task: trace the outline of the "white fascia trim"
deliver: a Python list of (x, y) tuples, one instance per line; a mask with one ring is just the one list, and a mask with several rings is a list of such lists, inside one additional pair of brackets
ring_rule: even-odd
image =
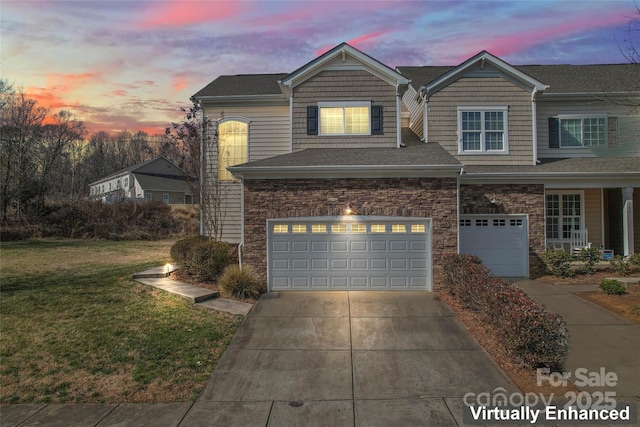
[(347, 54), (355, 58), (369, 68), (375, 71), (378, 77), (387, 76), (383, 79), (391, 82), (401, 84), (408, 84), (410, 80), (382, 63), (376, 60), (345, 43), (341, 48), (336, 47), (334, 52), (330, 51), (316, 58), (300, 69), (280, 81), (283, 85), (289, 87), (295, 87), (307, 79), (314, 75), (328, 63), (340, 55)]
[(242, 95), (220, 96), (206, 96), (196, 97), (192, 98), (192, 99), (202, 103), (222, 103), (237, 102), (248, 103), (270, 101), (275, 101), (286, 102), (287, 98), (282, 94), (268, 94), (264, 95)]
[(247, 179), (273, 179), (296, 178), (341, 178), (345, 177), (364, 178), (436, 177), (447, 177), (456, 178), (460, 171), (460, 166), (413, 166), (346, 166), (339, 166), (271, 167), (255, 168), (228, 168), (235, 177)]
[(478, 62), (483, 60), (487, 61), (503, 72), (511, 76), (532, 86), (540, 91), (546, 90), (549, 86), (518, 70), (504, 61), (485, 51), (483, 51), (459, 65), (428, 85), (425, 86), (425, 90), (429, 93), (436, 91), (441, 87), (445, 86), (458, 75), (464, 72)]

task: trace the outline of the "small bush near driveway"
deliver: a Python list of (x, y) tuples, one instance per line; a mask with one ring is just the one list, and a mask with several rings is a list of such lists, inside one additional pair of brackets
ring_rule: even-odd
[(625, 285), (621, 282), (617, 280), (613, 279), (604, 279), (599, 286), (600, 289), (607, 294), (614, 295), (622, 295), (626, 293), (627, 289)]
[(573, 257), (567, 252), (560, 250), (549, 250), (542, 254), (542, 258), (548, 270), (553, 274), (559, 277), (565, 278), (573, 275), (571, 268), (571, 264)]
[(467, 255), (449, 254), (445, 256), (443, 265), (444, 289), (456, 299), (478, 314), (495, 328), (496, 333), (510, 355), (518, 362), (529, 368), (548, 367), (555, 371), (563, 367), (569, 348), (568, 328), (561, 316), (549, 312), (533, 300), (523, 291), (508, 281), (491, 277), (488, 269), (482, 265), (478, 257)]

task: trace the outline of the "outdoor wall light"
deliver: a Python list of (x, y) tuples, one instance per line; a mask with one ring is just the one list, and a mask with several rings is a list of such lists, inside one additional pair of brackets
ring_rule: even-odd
[(349, 203), (348, 202), (344, 212), (345, 215), (349, 215), (353, 214), (353, 211)]

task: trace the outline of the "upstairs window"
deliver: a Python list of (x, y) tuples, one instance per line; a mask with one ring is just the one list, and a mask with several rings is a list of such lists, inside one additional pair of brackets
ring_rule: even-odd
[(316, 105), (307, 107), (307, 135), (333, 136), (350, 135), (378, 135), (383, 134), (383, 107), (378, 105), (373, 105), (368, 101), (338, 101), (336, 102), (320, 102)]
[(604, 116), (586, 116), (566, 115), (568, 116), (550, 117), (549, 124), (550, 147), (552, 148), (563, 147), (561, 148), (603, 146), (607, 144), (607, 118)]
[(507, 153), (508, 149), (508, 137), (507, 126), (508, 120), (507, 107), (458, 107), (458, 122), (459, 154), (471, 154), (475, 153), (488, 154), (500, 154)]
[(248, 123), (235, 120), (230, 120), (220, 123), (218, 130), (219, 141), (218, 164), (219, 181), (231, 181), (235, 179), (227, 169), (227, 167), (245, 163), (247, 159), (248, 133)]

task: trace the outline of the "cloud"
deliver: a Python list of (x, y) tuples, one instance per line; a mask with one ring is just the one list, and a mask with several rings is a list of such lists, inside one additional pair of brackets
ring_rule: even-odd
[(173, 28), (183, 27), (191, 25), (224, 21), (239, 14), (243, 10), (241, 1), (201, 1), (169, 0), (167, 1), (161, 1), (151, 2), (151, 7), (146, 11), (147, 16), (137, 22), (138, 28), (145, 30), (168, 27)]

